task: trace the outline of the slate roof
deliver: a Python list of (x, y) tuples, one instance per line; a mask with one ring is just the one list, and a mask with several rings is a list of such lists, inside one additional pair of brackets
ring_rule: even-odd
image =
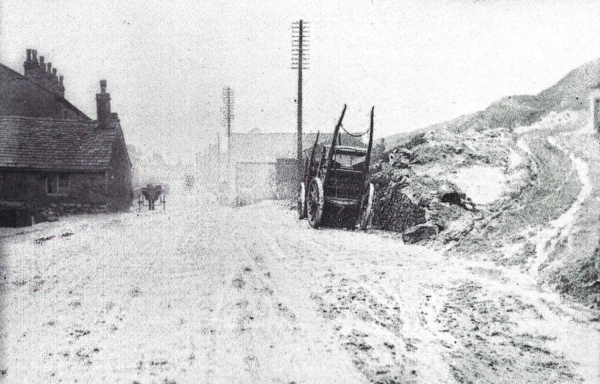
[(56, 118), (62, 118), (64, 109), (69, 110), (79, 117), (79, 120), (88, 121), (92, 120), (64, 98), (57, 95), (15, 71), (0, 63), (0, 81), (2, 92), (0, 92), (0, 116), (23, 116), (45, 118), (51, 117)]
[(0, 117), (0, 168), (57, 171), (77, 171), (92, 172), (103, 171), (107, 169), (110, 161), (113, 144), (117, 135), (117, 129), (98, 129), (96, 121), (82, 122), (71, 120), (61, 120), (21, 117)]

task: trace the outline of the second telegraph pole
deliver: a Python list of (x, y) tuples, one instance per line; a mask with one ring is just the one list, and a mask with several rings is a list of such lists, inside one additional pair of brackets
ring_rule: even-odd
[(303, 163), (302, 159), (303, 155), (302, 140), (303, 136), (302, 127), (302, 103), (303, 99), (302, 84), (303, 82), (302, 77), (303, 69), (308, 69), (308, 59), (307, 61), (308, 49), (307, 45), (308, 37), (307, 30), (308, 28), (307, 23), (301, 20), (292, 24), (293, 35), (292, 44), (293, 48), (292, 63), (292, 69), (297, 69), (298, 73), (297, 122), (297, 148), (298, 170), (298, 179), (301, 180), (303, 171)]

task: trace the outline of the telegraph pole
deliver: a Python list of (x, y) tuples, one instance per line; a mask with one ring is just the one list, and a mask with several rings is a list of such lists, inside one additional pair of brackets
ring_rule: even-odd
[(228, 143), (228, 151), (229, 149), (229, 142), (231, 134), (231, 128), (234, 116), (234, 92), (232, 88), (226, 85), (223, 89), (221, 98), (223, 102), (222, 113), (223, 111), (223, 125), (225, 126)]
[(223, 104), (222, 110), (223, 114), (223, 119), (222, 121), (226, 131), (227, 143), (227, 147), (228, 165), (229, 163), (230, 155), (231, 133), (231, 129), (234, 116), (234, 92), (232, 88), (226, 85), (223, 89), (221, 97)]
[(302, 83), (302, 74), (304, 69), (308, 69), (308, 24), (302, 20), (292, 23), (293, 38), (292, 39), (292, 69), (297, 69), (298, 73), (297, 122), (297, 148), (298, 170), (298, 179), (302, 179), (303, 167), (302, 159), (303, 155), (302, 142), (302, 104), (303, 100)]
[(235, 175), (235, 169), (232, 170), (231, 163), (231, 141), (232, 125), (234, 117), (234, 93), (232, 88), (226, 85), (223, 89), (221, 97), (223, 104), (222, 110), (223, 114), (223, 118), (222, 122), (226, 129), (227, 145), (227, 165), (226, 163), (227, 182), (229, 193), (235, 191), (234, 187)]

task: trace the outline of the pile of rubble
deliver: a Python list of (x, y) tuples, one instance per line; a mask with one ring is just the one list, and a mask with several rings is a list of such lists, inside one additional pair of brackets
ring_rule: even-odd
[(441, 231), (448, 229), (451, 223), (460, 219), (465, 211), (475, 211), (475, 205), (455, 185), (447, 181), (439, 182), (429, 177), (419, 176), (409, 168), (392, 168), (375, 174), (373, 180), (377, 193), (376, 193), (373, 222), (375, 228), (399, 232), (403, 233), (403, 240), (408, 243), (415, 243), (435, 236)]
[[(482, 139), (440, 130), (418, 135), (384, 155), (372, 168), (372, 182), (375, 186), (376, 194), (372, 224), (374, 228), (403, 233), (403, 238), (406, 243), (414, 243), (435, 237), (443, 231), (446, 240), (459, 237), (473, 228), (473, 221), (480, 217), (477, 205), (455, 184), (448, 180), (448, 175), (460, 167), (466, 167), (477, 164), (485, 165), (503, 163), (507, 156), (502, 148), (487, 150), (481, 150), (472, 144)], [(505, 133), (496, 131), (487, 133), (471, 133), (487, 138), (489, 144)]]

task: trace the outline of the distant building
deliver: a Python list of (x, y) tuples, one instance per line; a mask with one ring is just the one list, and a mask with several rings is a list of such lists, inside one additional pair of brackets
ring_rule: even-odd
[(64, 99), (64, 88), (49, 64), (44, 64), (42, 56), (38, 62), (35, 51), (27, 49), (27, 59), (24, 64), (25, 77), (0, 64), (0, 188), (0, 226), (21, 226), (62, 214), (89, 211), (115, 211), (128, 209), (131, 204), (131, 165), (118, 115), (111, 112), (110, 95), (106, 91), (106, 81), (100, 81), (100, 93), (96, 94), (97, 108), (97, 120), (92, 120)]
[(224, 181), (227, 163), (227, 154), (222, 152), (221, 151), (219, 142), (215, 144), (209, 144), (208, 148), (201, 153), (196, 154), (196, 171), (198, 180), (206, 189), (215, 191), (218, 187), (219, 182)]
[[(198, 158), (198, 167), (201, 174), (210, 174), (213, 180), (217, 177), (221, 182), (229, 183), (229, 192), (242, 199), (252, 201), (264, 199), (284, 199), (293, 198), (297, 192), (297, 133), (262, 133), (257, 128), (247, 133), (231, 133), (228, 152), (219, 152), (218, 146), (211, 146), (208, 152)], [(317, 137), (316, 133), (303, 134), (303, 146), (305, 150), (312, 147)], [(364, 145), (359, 139), (343, 134), (341, 139), (343, 144), (359, 146)], [(331, 144), (333, 133), (320, 133), (319, 138), (319, 144)]]

